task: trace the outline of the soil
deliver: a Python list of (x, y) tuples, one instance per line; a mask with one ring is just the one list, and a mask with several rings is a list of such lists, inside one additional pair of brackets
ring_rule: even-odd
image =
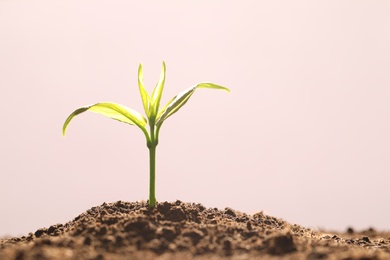
[(154, 209), (150, 210), (145, 202), (127, 202), (119, 201), (114, 203), (106, 203), (88, 210), (67, 223), (53, 225), (47, 228), (41, 228), (26, 236), (4, 239), (0, 239), (0, 259), (13, 259), (17, 260), (30, 259), (91, 259), (95, 260), (116, 259), (302, 259), (342, 259), (347, 260), (390, 259), (390, 232), (378, 232), (372, 229), (356, 233), (351, 227), (344, 233), (334, 233), (312, 230), (260, 213), (249, 215), (227, 208), (220, 210), (213, 208), (206, 208), (200, 204), (186, 203), (179, 201), (158, 203)]

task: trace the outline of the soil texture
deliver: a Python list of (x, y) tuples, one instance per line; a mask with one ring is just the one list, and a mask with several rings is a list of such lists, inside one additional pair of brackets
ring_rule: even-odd
[(356, 232), (350, 228), (344, 233), (335, 233), (311, 230), (297, 225), (290, 224), (280, 219), (260, 213), (249, 215), (227, 208), (220, 210), (213, 208), (206, 208), (200, 204), (186, 203), (179, 201), (172, 203), (164, 202), (158, 203), (154, 209), (149, 209), (146, 202), (127, 202), (120, 201), (113, 203), (106, 203), (88, 210), (67, 223), (54, 225), (36, 230), (26, 236), (0, 239), (0, 260), (87, 259), (93, 260), (124, 259), (285, 259), (306, 259), (311, 260), (322, 259), (365, 260), (390, 259), (390, 232), (378, 232), (372, 229), (361, 232)]

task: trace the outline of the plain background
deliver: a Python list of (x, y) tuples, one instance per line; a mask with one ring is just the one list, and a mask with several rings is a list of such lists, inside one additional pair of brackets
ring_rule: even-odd
[(199, 82), (210, 81), (230, 88), (232, 93), (203, 89), (197, 90), (185, 107), (166, 121), (162, 128), (157, 154), (157, 200), (162, 201), (181, 201), (201, 203), (208, 207), (230, 207), (250, 214), (260, 211), (307, 227), (344, 230), (348, 227), (390, 229), (389, 183), (390, 165), (390, 1), (288, 1), (210, 1), (48, 1), (0, 0), (0, 107), (1, 111), (0, 144), (0, 235), (24, 235), (39, 228), (69, 221), (87, 209), (105, 202), (146, 200), (148, 196), (148, 153), (143, 135), (139, 129), (88, 112), (74, 119), (64, 139), (61, 134), (61, 127), (66, 117), (76, 108), (101, 101), (113, 101), (143, 112), (137, 85), (137, 70), (139, 63), (143, 63), (146, 86), (150, 92), (158, 80), (162, 60), (167, 63), (167, 78), (162, 104), (179, 92)]

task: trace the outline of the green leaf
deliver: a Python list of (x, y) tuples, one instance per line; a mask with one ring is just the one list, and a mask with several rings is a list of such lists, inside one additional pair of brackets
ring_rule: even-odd
[(228, 92), (230, 92), (230, 90), (228, 88), (218, 85), (208, 82), (202, 82), (204, 83), (200, 83), (194, 88), (204, 88), (215, 89), (224, 90)]
[(164, 122), (163, 121), (176, 112), (183, 106), (194, 92), (196, 87), (192, 87), (180, 93), (170, 100), (158, 114), (156, 122), (156, 125), (160, 125)]
[(155, 118), (159, 109), (160, 102), (162, 95), (163, 90), (165, 82), (166, 71), (166, 67), (165, 62), (163, 62), (159, 80), (153, 91), (152, 95), (151, 96), (151, 102), (149, 110), (150, 111), (149, 116), (151, 118)]
[(144, 86), (143, 77), (143, 69), (142, 64), (139, 65), (138, 74), (138, 83), (139, 89), (141, 96), (143, 104), (144, 110), (147, 116), (149, 116), (149, 111), (150, 97)]
[(223, 90), (230, 92), (228, 88), (211, 83), (201, 83), (184, 91), (180, 93), (169, 101), (164, 107), (164, 108), (160, 110), (157, 116), (156, 124), (160, 127), (163, 122), (169, 117), (175, 113), (185, 104), (195, 91), (198, 88), (207, 88)]
[(105, 116), (131, 125), (136, 125), (141, 128), (141, 130), (145, 133), (146, 129), (145, 127), (147, 123), (146, 119), (142, 115), (136, 111), (121, 105), (114, 103), (107, 102), (103, 102), (77, 109), (72, 113), (69, 116), (66, 120), (63, 126), (63, 135), (66, 135), (66, 130), (68, 126), (71, 121), (75, 116), (84, 112), (88, 110)]

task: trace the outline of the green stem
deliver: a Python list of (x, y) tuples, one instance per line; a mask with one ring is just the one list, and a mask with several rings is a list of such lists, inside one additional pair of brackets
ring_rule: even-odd
[(150, 124), (150, 137), (151, 141), (149, 142), (148, 143), (150, 162), (150, 174), (149, 195), (149, 208), (154, 208), (155, 204), (156, 204), (155, 187), (155, 183), (156, 155), (156, 149), (158, 142), (158, 141), (155, 134), (155, 130), (154, 119)]
[(156, 202), (155, 189), (155, 168), (156, 146), (155, 144), (152, 144), (150, 148), (149, 146), (150, 164), (150, 177), (149, 202), (149, 206), (150, 208), (154, 208)]

